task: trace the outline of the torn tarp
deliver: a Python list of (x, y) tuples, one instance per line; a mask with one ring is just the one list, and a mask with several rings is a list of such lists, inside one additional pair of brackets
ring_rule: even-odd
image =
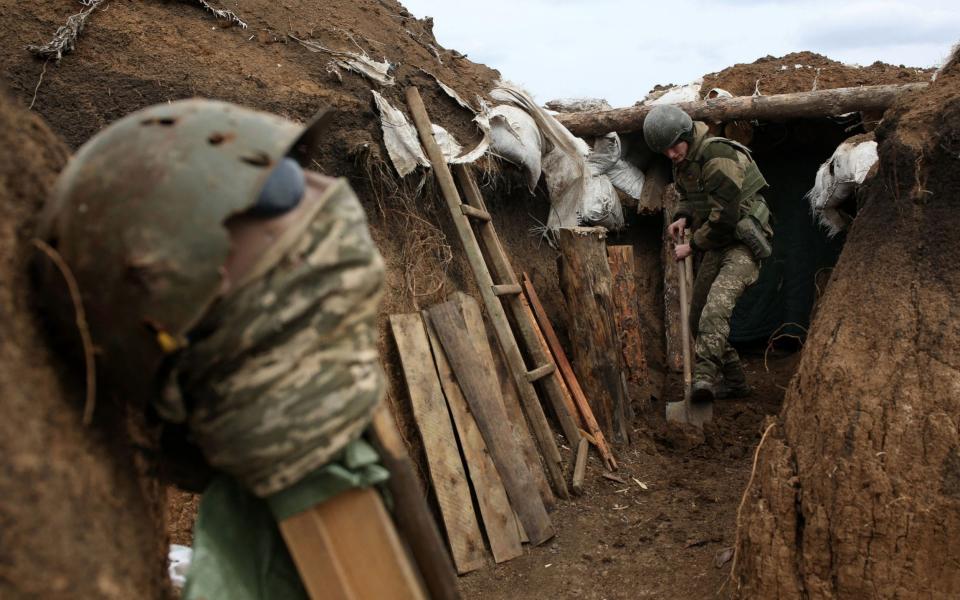
[(429, 162), (421, 147), (416, 130), (407, 120), (406, 116), (392, 105), (376, 91), (372, 91), (373, 97), (381, 116), (381, 123), (384, 139), (384, 143), (391, 161), (399, 174), (402, 178), (414, 170), (419, 166), (429, 166)]
[(298, 42), (310, 51), (326, 53), (332, 56), (336, 65), (340, 67), (360, 74), (384, 85), (394, 85), (394, 78), (389, 74), (392, 64), (385, 59), (381, 61), (375, 61), (364, 53), (360, 54), (353, 52), (335, 50), (327, 48), (319, 43), (311, 40), (302, 40), (292, 35), (288, 36)]

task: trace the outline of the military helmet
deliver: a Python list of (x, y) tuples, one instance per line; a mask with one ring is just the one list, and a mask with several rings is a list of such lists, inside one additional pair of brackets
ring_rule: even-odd
[[(84, 144), (60, 174), (41, 220), (40, 235), (61, 255), (78, 284), (93, 343), (110, 379), (128, 391), (132, 382), (139, 393), (150, 394), (142, 385), (158, 372), (165, 353), (176, 347), (219, 295), (223, 284), (223, 267), (231, 248), (225, 220), (254, 206), (275, 168), (288, 155), (304, 165), (316, 143), (323, 119), (319, 117), (305, 127), (277, 116), (218, 101), (193, 99), (148, 107), (111, 124)], [(45, 262), (40, 271), (44, 284), (59, 287), (60, 297), (66, 297), (60, 272)], [(72, 308), (55, 299), (53, 317), (73, 316)]]
[(689, 134), (693, 128), (693, 122), (690, 116), (680, 108), (672, 105), (656, 105), (646, 116), (643, 123), (643, 135), (648, 146), (653, 152), (662, 153), (675, 144), (685, 134)]

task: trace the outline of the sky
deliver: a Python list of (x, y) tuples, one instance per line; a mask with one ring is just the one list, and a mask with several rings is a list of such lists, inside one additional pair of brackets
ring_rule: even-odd
[(399, 0), (417, 18), (434, 17), (434, 33), (441, 46), (463, 52), (471, 60), (497, 69), (505, 79), (524, 86), (541, 103), (557, 98), (586, 97), (606, 99), (614, 107), (631, 105), (644, 97), (656, 84), (683, 84), (738, 63), (749, 63), (768, 55), (780, 57), (790, 52), (808, 50), (848, 64), (868, 65), (878, 60), (891, 64), (921, 67), (939, 66), (960, 39), (960, 11), (957, 0), (851, 0), (847, 1), (787, 0), (673, 0), (653, 2), (618, 0), (486, 0), (466, 3), (459, 0)]

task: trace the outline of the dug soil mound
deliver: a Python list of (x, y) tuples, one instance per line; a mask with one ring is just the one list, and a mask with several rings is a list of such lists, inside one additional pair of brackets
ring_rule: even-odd
[(103, 417), (108, 411), (98, 410), (91, 426), (82, 425), (84, 383), (53, 356), (35, 316), (27, 263), (38, 254), (31, 242), (38, 209), (68, 155), (67, 147), (40, 119), (0, 94), (0, 146), (8, 150), (0, 164), (0, 397), (3, 415), (0, 421), (0, 451), (4, 464), (0, 477), (0, 598), (107, 598), (120, 600), (161, 596), (168, 587), (165, 575), (162, 521), (157, 502), (160, 489), (141, 476), (144, 464), (134, 464), (134, 451), (126, 416)]
[(956, 55), (927, 90), (899, 100), (877, 131), (879, 171), (861, 191), (861, 207), (813, 323), (798, 371), (785, 397), (782, 417), (761, 450), (756, 479), (743, 510), (735, 575), (741, 598), (957, 597), (960, 592), (960, 551), (955, 541), (960, 532), (960, 438), (955, 417), (960, 413), (960, 308), (955, 300), (960, 292), (960, 242), (955, 233), (960, 202), (960, 70)]
[(721, 88), (736, 96), (750, 96), (756, 93), (768, 95), (847, 87), (888, 84), (900, 84), (929, 81), (934, 70), (891, 65), (877, 62), (865, 67), (845, 64), (812, 52), (804, 51), (792, 53), (779, 57), (766, 56), (748, 64), (737, 64), (719, 72), (704, 75), (702, 89), (705, 93), (713, 88)]

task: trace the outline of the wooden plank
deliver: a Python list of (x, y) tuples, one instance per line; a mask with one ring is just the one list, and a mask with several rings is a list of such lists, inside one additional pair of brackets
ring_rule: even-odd
[(442, 387), (455, 424), (475, 496), (478, 501), (481, 517), (495, 562), (501, 563), (522, 555), (522, 545), (516, 525), (516, 521), (500, 476), (491, 458), (479, 429), (451, 369), (431, 323), (424, 310), (423, 316)]
[(422, 587), (377, 492), (368, 488), (350, 490), (282, 521), (280, 529), (311, 600), (363, 600), (369, 598), (393, 600), (427, 600)]
[(485, 547), (474, 510), (470, 492), (449, 414), (437, 374), (424, 325), (418, 313), (390, 315), (390, 323), (397, 345), (415, 419), (422, 438), (431, 479), (458, 573), (466, 573), (484, 566)]
[(502, 285), (493, 285), (493, 291), (496, 296), (518, 295), (523, 292), (520, 286), (516, 284), (504, 284)]
[(387, 402), (383, 402), (375, 412), (371, 424), (372, 440), (378, 449), (382, 463), (391, 472), (387, 484), (393, 503), (394, 521), (401, 536), (410, 548), (429, 596), (433, 600), (459, 600), (460, 596), (457, 585), (455, 569), (451, 557), (421, 488), (414, 466)]
[[(519, 396), (495, 337), (484, 324), (479, 305), (473, 298), (462, 292), (455, 292), (449, 299), (457, 305), (463, 318), (477, 351), (477, 356), (483, 365), (492, 365), (497, 374), (500, 386), (500, 398), (510, 420), (515, 439), (527, 465), (532, 474), (545, 506), (549, 512), (556, 507), (556, 500), (541, 464), (536, 447), (522, 410)], [(474, 342), (486, 339), (487, 343)]]
[(627, 379), (636, 385), (646, 387), (649, 383), (645, 350), (645, 343), (642, 336), (636, 279), (634, 250), (632, 246), (626, 245), (608, 246), (608, 260), (612, 278), (612, 290), (614, 305), (614, 317), (619, 335), (623, 360)]
[(497, 391), (495, 383), (477, 359), (476, 346), (470, 341), (471, 335), (457, 306), (451, 301), (431, 307), (428, 311), (432, 323), (462, 391), (472, 411), (503, 482), (511, 504), (516, 511), (532, 544), (539, 545), (555, 535), (555, 531), (534, 484), (530, 472), (517, 447), (507, 415), (501, 403), (496, 401)]
[(617, 463), (594, 416), (585, 395), (582, 390), (564, 351), (546, 314), (528, 275), (524, 272), (523, 279), (523, 285), (530, 305), (556, 361), (559, 369), (568, 387), (589, 434), (593, 437), (596, 445), (607, 466), (612, 470), (617, 469)]
[(484, 222), (489, 222), (491, 218), (490, 214), (487, 212), (462, 203), (460, 207), (462, 213), (468, 217)]
[(577, 446), (575, 465), (573, 473), (571, 490), (577, 495), (582, 494), (585, 476), (585, 472), (589, 448), (589, 442), (583, 437)]
[(556, 367), (552, 362), (536, 368), (528, 372), (527, 377), (528, 381), (534, 382), (544, 378), (556, 372)]
[[(445, 158), (433, 136), (433, 128), (416, 86), (406, 89), (406, 97), (418, 134), (430, 160), (436, 178), (473, 272), (483, 300), (497, 334), (498, 340), (520, 394), (523, 408), (544, 460), (544, 467), (558, 496), (565, 498), (569, 496), (563, 473), (562, 462), (557, 445), (538, 399), (535, 388), (526, 379), (527, 368), (501, 302), (493, 293), (492, 287), (494, 283), (473, 229), (467, 217), (462, 214), (460, 197)], [(488, 221), (482, 224), (481, 230), (484, 234), (497, 238), (492, 223)], [(502, 281), (501, 283), (516, 283), (516, 281)], [(482, 210), (478, 205), (473, 207)]]

